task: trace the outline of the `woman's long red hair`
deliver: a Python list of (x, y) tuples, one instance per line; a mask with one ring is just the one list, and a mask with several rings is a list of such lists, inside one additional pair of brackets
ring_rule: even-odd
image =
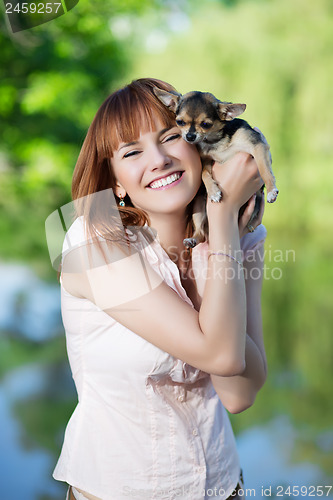
[[(154, 86), (167, 91), (176, 91), (173, 87), (167, 83), (156, 79), (143, 78), (135, 80), (128, 85), (116, 91), (105, 100), (97, 112), (89, 128), (77, 161), (73, 175), (72, 184), (72, 197), (74, 201), (76, 216), (85, 216), (90, 236), (99, 234), (111, 241), (124, 241), (124, 227), (150, 225), (149, 216), (144, 210), (134, 207), (127, 194), (124, 199), (126, 207), (116, 205), (117, 211), (109, 210), (110, 205), (98, 202), (98, 197), (92, 197), (88, 196), (108, 189), (114, 198), (116, 182), (111, 163), (111, 159), (120, 142), (131, 142), (139, 137), (142, 130), (154, 130), (154, 121), (157, 117), (165, 128), (175, 126), (175, 115), (165, 107), (154, 94), (153, 90)], [(185, 237), (191, 237), (193, 233), (192, 216), (193, 200), (187, 208), (187, 225)], [(119, 214), (122, 226), (119, 223)]]

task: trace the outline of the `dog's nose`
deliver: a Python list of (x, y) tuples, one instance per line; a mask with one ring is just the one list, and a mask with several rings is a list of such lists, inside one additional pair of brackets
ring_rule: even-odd
[(186, 135), (186, 140), (189, 142), (194, 142), (196, 138), (196, 134), (191, 132), (188, 132)]

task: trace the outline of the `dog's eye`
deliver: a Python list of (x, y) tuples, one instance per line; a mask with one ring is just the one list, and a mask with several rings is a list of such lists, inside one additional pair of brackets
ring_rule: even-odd
[(212, 127), (212, 123), (207, 122), (203, 121), (204, 122), (200, 122), (202, 123), (200, 124), (202, 128), (207, 129), (211, 128)]
[(176, 124), (180, 127), (184, 126), (185, 124), (185, 122), (183, 120), (179, 119), (177, 121), (176, 119)]

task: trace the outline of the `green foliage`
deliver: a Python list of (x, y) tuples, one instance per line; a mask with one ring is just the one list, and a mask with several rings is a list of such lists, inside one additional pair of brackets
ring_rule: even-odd
[(110, 24), (114, 16), (123, 15), (127, 12), (138, 15), (154, 4), (149, 1), (129, 0), (124, 2), (96, 0), (92, 3), (81, 2), (67, 14), (49, 23), (14, 35), (10, 33), (3, 19), (0, 26), (0, 35), (2, 70), (0, 85), (0, 138), (0, 228), (2, 236), (0, 250), (2, 258), (29, 260), (43, 276), (51, 275), (51, 267), (48, 260), (44, 227), (45, 218), (55, 209), (70, 200), (71, 177), (84, 136), (98, 108), (128, 70), (129, 64), (128, 56), (123, 46), (113, 35)]
[(25, 440), (24, 444), (26, 448), (29, 447), (33, 448), (37, 446), (51, 451), (56, 456), (59, 451), (59, 432), (61, 434), (75, 408), (75, 404), (72, 397), (62, 398), (47, 397), (44, 394), (29, 401), (29, 405), (24, 402), (18, 402), (15, 406), (15, 413), (22, 423), (25, 430)]
[(65, 340), (63, 335), (48, 342), (38, 344), (28, 341), (24, 341), (21, 339), (17, 339), (12, 336), (5, 336), (3, 331), (0, 337), (0, 380), (8, 372), (23, 365), (36, 363), (48, 366), (53, 363), (58, 363), (63, 362), (65, 346)]

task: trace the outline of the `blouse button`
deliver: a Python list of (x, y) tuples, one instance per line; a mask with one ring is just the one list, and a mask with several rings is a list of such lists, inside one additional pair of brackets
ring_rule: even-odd
[(177, 398), (178, 401), (183, 402), (186, 400), (186, 392), (187, 392), (185, 388), (184, 387), (180, 387), (179, 390), (179, 394)]
[(193, 429), (192, 433), (195, 437), (196, 435), (197, 437), (198, 433), (197, 429)]

